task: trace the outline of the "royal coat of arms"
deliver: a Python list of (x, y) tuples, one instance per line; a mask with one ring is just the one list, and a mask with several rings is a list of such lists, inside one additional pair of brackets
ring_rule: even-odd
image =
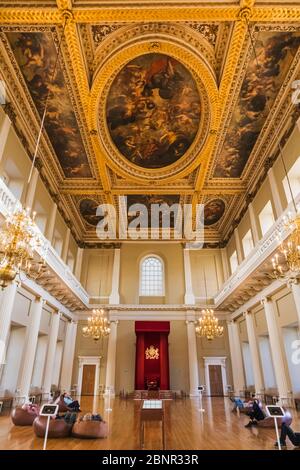
[(151, 346), (145, 350), (145, 355), (146, 359), (159, 359), (159, 349), (154, 347), (153, 345), (149, 345)]

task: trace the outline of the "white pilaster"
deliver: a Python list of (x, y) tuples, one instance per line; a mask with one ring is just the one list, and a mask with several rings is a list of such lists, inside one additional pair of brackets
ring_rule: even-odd
[(71, 345), (73, 337), (73, 327), (72, 322), (68, 322), (66, 326), (65, 338), (64, 343), (62, 362), (61, 373), (60, 383), (60, 387), (62, 391), (69, 391), (71, 383), (69, 371), (71, 367), (71, 362), (70, 358), (71, 352)]
[(59, 329), (60, 319), (60, 313), (53, 313), (52, 315), (48, 341), (48, 346), (45, 367), (43, 385), (43, 390), (45, 394), (50, 394), (52, 382), (53, 374), (53, 370), (54, 366), (57, 343)]
[(274, 307), (272, 300), (268, 298), (264, 298), (262, 301), (264, 308), (268, 330), (272, 356), (275, 376), (278, 389), (279, 397), (282, 398), (288, 398), (289, 394), (291, 390), (291, 386), (290, 379), (288, 375), (288, 370), (284, 350), (283, 340), (282, 338), (277, 319), (277, 314)]
[(252, 366), (254, 378), (255, 386), (255, 390), (256, 394), (260, 394), (264, 388), (264, 384), (261, 366), (260, 357), (257, 341), (255, 330), (254, 323), (253, 315), (247, 312), (245, 314), (247, 330), (250, 350)]
[(77, 334), (78, 322), (72, 322), (72, 339), (70, 351), (70, 359), (71, 363), (70, 374), (70, 386), (72, 385), (71, 383), (73, 370), (74, 362), (74, 357), (76, 344)]
[(119, 287), (120, 275), (120, 248), (115, 248), (114, 251), (114, 257), (112, 275), (112, 287), (111, 294), (109, 298), (109, 303), (111, 304), (115, 304), (115, 305), (120, 303)]
[(237, 256), (238, 260), (238, 264), (242, 264), (241, 263), (243, 260), (243, 253), (240, 239), (239, 234), (238, 228), (236, 227), (234, 231), (235, 244), (236, 248)]
[(186, 321), (187, 329), (188, 350), (189, 372), (190, 396), (198, 396), (199, 376), (198, 368), (197, 347), (196, 340), (195, 325), (193, 321)]
[(227, 248), (225, 247), (220, 250), (221, 252), (222, 263), (223, 269), (224, 281), (226, 281), (230, 276), (229, 262), (228, 259)]
[(0, 161), (1, 161), (3, 157), (4, 151), (8, 137), (11, 125), (11, 122), (9, 117), (7, 116), (9, 115), (5, 115), (0, 131)]
[(82, 263), (83, 259), (83, 248), (78, 247), (77, 252), (75, 268), (74, 276), (77, 278), (79, 282), (81, 278)]
[(71, 232), (69, 227), (68, 226), (64, 241), (62, 253), (62, 260), (65, 262), (63, 263), (67, 263), (68, 251), (69, 251), (70, 237)]
[(18, 382), (18, 387), (20, 395), (23, 396), (28, 397), (30, 390), (32, 375), (33, 370), (39, 331), (42, 312), (43, 306), (43, 300), (39, 298), (32, 302), (30, 309), (30, 314), (29, 323), (26, 330), (25, 342), (23, 352), (20, 372)]
[(50, 215), (48, 221), (47, 227), (46, 228), (45, 237), (52, 243), (54, 233), (56, 218), (57, 210), (57, 206), (53, 201), (53, 203)]
[(288, 285), (291, 289), (295, 304), (298, 317), (299, 329), (300, 327), (300, 287), (299, 280), (298, 280), (294, 279), (296, 280), (291, 280), (288, 284)]
[(249, 213), (250, 222), (254, 246), (258, 243), (260, 238), (259, 235), (258, 227), (256, 217), (252, 203), (249, 203), (248, 207)]
[(34, 200), (38, 181), (39, 173), (37, 169), (38, 168), (34, 168), (32, 172), (31, 179), (29, 184), (27, 187), (27, 193), (26, 191), (24, 206), (31, 209), (33, 208)]
[(12, 284), (5, 288), (5, 290), (1, 293), (0, 308), (0, 366), (5, 363), (5, 357), (11, 321), (11, 317), (14, 305), (16, 295), (17, 291), (17, 285), (14, 281)]
[(280, 194), (278, 188), (277, 182), (275, 177), (273, 168), (268, 169), (268, 178), (271, 190), (272, 198), (274, 203), (276, 219), (281, 216), (281, 215), (283, 211), (283, 206), (280, 198)]
[(112, 321), (110, 324), (110, 328), (111, 328), (108, 340), (107, 362), (106, 373), (106, 382), (105, 386), (111, 390), (111, 395), (115, 395), (115, 379), (116, 357), (117, 334), (117, 329), (118, 321)]
[(232, 370), (233, 374), (233, 382), (235, 395), (239, 396), (241, 391), (244, 389), (245, 385), (244, 371), (242, 354), (240, 341), (238, 329), (238, 324), (232, 320), (227, 323), (228, 327), (228, 332), (230, 349)]
[(191, 267), (190, 258), (190, 250), (187, 248), (183, 248), (184, 265), (185, 287), (185, 292), (184, 303), (190, 305), (195, 304), (195, 297), (193, 292), (192, 281)]

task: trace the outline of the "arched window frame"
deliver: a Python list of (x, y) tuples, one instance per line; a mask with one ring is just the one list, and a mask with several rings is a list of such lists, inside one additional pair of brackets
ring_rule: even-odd
[[(139, 296), (142, 297), (161, 297), (165, 296), (165, 265), (163, 259), (159, 256), (155, 254), (150, 254), (143, 257), (140, 262), (139, 277)], [(143, 281), (143, 266), (146, 260), (150, 259), (148, 258), (153, 258), (159, 261), (161, 265), (162, 271), (162, 280), (161, 291), (162, 292), (153, 294), (149, 293), (145, 293), (145, 292), (142, 287)]]

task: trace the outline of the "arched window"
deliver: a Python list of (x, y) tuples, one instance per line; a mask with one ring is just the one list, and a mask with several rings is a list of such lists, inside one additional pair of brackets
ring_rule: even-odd
[(152, 255), (143, 259), (141, 263), (140, 270), (140, 296), (164, 296), (164, 268), (163, 261), (158, 257)]

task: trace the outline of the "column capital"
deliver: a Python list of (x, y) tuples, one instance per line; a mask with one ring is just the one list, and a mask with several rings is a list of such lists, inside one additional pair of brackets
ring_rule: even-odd
[(251, 316), (252, 314), (249, 310), (245, 310), (247, 311), (244, 311), (242, 315), (243, 315), (244, 318), (248, 317), (246, 316)]
[(287, 279), (287, 284), (286, 282), (287, 287), (291, 289), (292, 287), (292, 285), (299, 285), (300, 283), (300, 278), (296, 277), (291, 277)]
[(266, 296), (264, 297), (260, 300), (261, 305), (263, 305), (263, 306), (268, 303), (272, 302), (272, 299), (270, 297)]

